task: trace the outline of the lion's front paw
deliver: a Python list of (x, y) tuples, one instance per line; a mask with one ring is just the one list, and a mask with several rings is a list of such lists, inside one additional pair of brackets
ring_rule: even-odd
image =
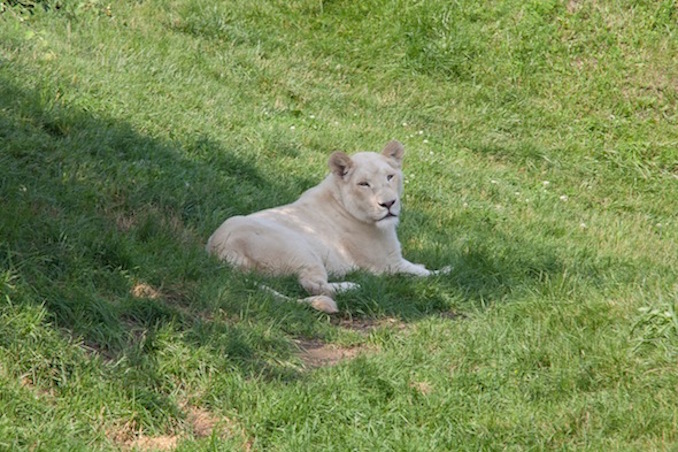
[(445, 275), (451, 273), (452, 269), (453, 269), (452, 266), (446, 266), (442, 268), (437, 270), (431, 271), (431, 275), (435, 276), (438, 275)]
[(342, 293), (348, 291), (360, 289), (360, 285), (356, 283), (350, 282), (340, 282), (338, 283), (329, 283), (329, 285), (332, 289), (333, 293)]

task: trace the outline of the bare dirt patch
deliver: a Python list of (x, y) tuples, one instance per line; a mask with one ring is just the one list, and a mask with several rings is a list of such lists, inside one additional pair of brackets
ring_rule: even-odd
[[(368, 351), (369, 347), (363, 345), (344, 347), (333, 344), (327, 344), (318, 339), (298, 339), (294, 341), (299, 349), (298, 356), (307, 368), (316, 368), (336, 365), (341, 362), (353, 359), (359, 355)], [(371, 318), (334, 317), (331, 321), (333, 325), (343, 329), (348, 330), (367, 336), (376, 329), (388, 329), (406, 333), (412, 325), (393, 317), (375, 319)], [(440, 313), (440, 318), (453, 320), (464, 318), (463, 314), (450, 311)]]
[(180, 438), (175, 435), (170, 436), (159, 436), (149, 437), (141, 436), (126, 444), (125, 445), (128, 449), (142, 451), (170, 451), (175, 449)]
[(299, 339), (295, 341), (299, 349), (299, 356), (306, 368), (316, 368), (336, 365), (343, 361), (353, 359), (361, 353), (365, 351), (366, 347), (362, 346), (350, 347), (343, 347), (332, 344), (326, 344), (319, 340), (309, 339)]
[(176, 435), (168, 435), (148, 436), (144, 435), (143, 431), (135, 421), (131, 420), (130, 421), (118, 423), (106, 431), (106, 436), (121, 450), (126, 451), (130, 450), (149, 451), (163, 451), (175, 449), (180, 438)]
[(231, 418), (218, 416), (204, 408), (192, 406), (185, 406), (184, 408), (187, 412), (187, 418), (188, 428), (196, 438), (204, 438), (214, 435), (222, 439), (231, 438), (240, 438), (243, 446), (242, 450), (247, 451), (251, 450), (251, 445), (253, 441), (247, 434), (243, 426)]
[(191, 429), (196, 437), (201, 438), (211, 436), (220, 421), (215, 415), (204, 409), (196, 407), (192, 407), (188, 409), (187, 420)]
[(171, 434), (167, 435), (148, 436), (144, 435), (143, 431), (134, 420), (121, 423), (107, 430), (106, 435), (121, 450), (125, 451), (129, 450), (148, 451), (161, 451), (174, 450), (180, 438), (178, 435)]
[(203, 408), (183, 404), (182, 409), (186, 414), (185, 421), (178, 421), (168, 434), (147, 436), (135, 421), (121, 422), (106, 431), (106, 435), (121, 451), (138, 451), (142, 452), (161, 451), (171, 451), (176, 449), (178, 444), (183, 440), (204, 438), (214, 435), (222, 439), (238, 437), (242, 439), (243, 450), (250, 450), (252, 441), (246, 434), (245, 430), (236, 422), (227, 417), (219, 416)]
[(392, 317), (385, 318), (378, 319), (366, 318), (337, 318), (332, 320), (333, 324), (341, 328), (364, 334), (369, 334), (372, 330), (380, 328), (392, 328), (398, 330), (403, 330), (407, 328), (407, 325), (402, 321)]
[[(394, 317), (386, 317), (377, 319), (369, 318), (332, 318), (332, 324), (341, 328), (360, 333), (368, 334), (374, 330), (382, 328), (398, 331), (403, 331), (408, 329), (413, 325)], [(454, 320), (462, 319), (467, 317), (462, 313), (451, 311), (444, 311), (437, 314), (437, 316), (443, 319)]]
[[(327, 344), (318, 339), (297, 339), (295, 342), (299, 349), (298, 355), (304, 364), (306, 368), (315, 368), (333, 366), (345, 361), (353, 359), (362, 353), (367, 352), (368, 347), (364, 345), (346, 347), (333, 344)], [(392, 317), (376, 319), (368, 318), (354, 318), (348, 317), (340, 318), (336, 317), (332, 319), (332, 324), (340, 328), (358, 333), (367, 337), (374, 330), (380, 328), (392, 328), (399, 331), (408, 328), (405, 323)]]

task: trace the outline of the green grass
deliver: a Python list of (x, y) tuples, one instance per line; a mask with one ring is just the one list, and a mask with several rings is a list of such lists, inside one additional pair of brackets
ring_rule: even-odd
[[(180, 450), (674, 450), (678, 445), (678, 81), (678, 5), (674, 2), (512, 1), (500, 2), (371, 0), (360, 2), (314, 0), (266, 1), (153, 0), (134, 2), (48, 0), (0, 3), (0, 450), (99, 450), (173, 448)], [(340, 314), (332, 318), (296, 304), (284, 304), (255, 289), (262, 277), (237, 273), (203, 253), (205, 239), (226, 217), (292, 201), (326, 174), (326, 160), (331, 150), (376, 150), (392, 137), (406, 144), (404, 211), (400, 235), (406, 257), (434, 268), (452, 264), (453, 273), (428, 280), (351, 274), (362, 289), (339, 297)], [(308, 368), (296, 351), (299, 338), (362, 352), (332, 367)], [(302, 294), (293, 279), (268, 279), (266, 283), (291, 295)]]

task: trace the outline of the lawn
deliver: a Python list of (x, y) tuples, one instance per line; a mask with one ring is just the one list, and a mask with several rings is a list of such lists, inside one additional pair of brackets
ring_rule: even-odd
[[(362, 450), (675, 450), (678, 446), (678, 6), (675, 1), (609, 1), (277, 0), (157, 0), (113, 2), (94, 0), (0, 1), (0, 450)], [(329, 316), (299, 304), (281, 302), (256, 287), (262, 282), (293, 297), (304, 295), (293, 279), (240, 273), (204, 253), (205, 240), (225, 218), (289, 202), (324, 177), (331, 151), (379, 150), (392, 138), (405, 144), (403, 215), (399, 232), (405, 257), (433, 269), (451, 265), (453, 272), (429, 279), (356, 273), (348, 276), (362, 288), (337, 297), (340, 313)]]

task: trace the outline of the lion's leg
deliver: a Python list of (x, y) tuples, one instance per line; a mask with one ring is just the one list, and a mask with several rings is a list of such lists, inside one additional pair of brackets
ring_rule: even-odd
[(306, 291), (313, 295), (299, 301), (310, 304), (313, 308), (328, 313), (334, 313), (339, 312), (336, 303), (332, 297), (337, 291), (333, 284), (329, 283), (327, 272), (321, 262), (309, 262), (299, 271), (298, 278), (299, 282)]
[(357, 284), (349, 282), (343, 282), (331, 283), (327, 281), (328, 276), (325, 268), (321, 265), (314, 265), (301, 271), (299, 275), (299, 283), (310, 293), (314, 296), (305, 298), (299, 301), (310, 304), (314, 308), (327, 313), (335, 313), (339, 311), (336, 304), (332, 297), (335, 294), (355, 289), (361, 287)]
[(335, 291), (331, 284), (328, 281), (328, 274), (321, 262), (315, 262), (311, 261), (298, 270), (298, 281), (307, 292), (313, 295), (323, 295), (330, 296), (334, 295)]
[(410, 262), (405, 259), (401, 259), (401, 260), (395, 268), (392, 268), (392, 273), (397, 273), (406, 274), (423, 277), (431, 275), (431, 271), (425, 268), (425, 266), (421, 264), (417, 264)]
[(349, 291), (359, 289), (360, 285), (356, 283), (350, 282), (337, 282), (335, 283), (328, 283), (331, 287), (335, 294)]
[[(246, 217), (236, 217), (221, 226), (209, 241), (207, 249), (232, 264), (241, 268), (257, 270), (273, 275), (297, 275), (300, 283), (311, 296), (297, 301), (309, 304), (316, 309), (330, 313), (339, 312), (332, 297), (335, 293), (352, 288), (351, 283), (329, 283), (327, 274), (322, 261), (306, 244), (303, 237), (296, 237), (296, 231), (291, 231), (280, 225), (262, 222)], [(289, 299), (283, 295), (282, 299)]]
[(406, 260), (407, 259), (402, 259), (399, 265), (395, 270), (395, 273), (402, 273), (422, 277), (432, 276), (449, 273), (452, 269), (449, 265), (441, 269), (437, 270), (430, 270), (426, 269), (424, 265), (420, 264), (415, 264)]
[(332, 297), (335, 294), (355, 289), (361, 287), (357, 284), (349, 282), (328, 283), (327, 279), (327, 273), (323, 266), (315, 266), (300, 272), (299, 279), (299, 283), (310, 293), (314, 296), (305, 298), (299, 301), (310, 304), (315, 309), (328, 313), (336, 313), (338, 310), (336, 303)]
[(323, 265), (319, 264), (302, 270), (299, 274), (299, 283), (310, 293), (316, 295), (324, 295), (331, 296), (335, 294), (357, 289), (360, 288), (360, 285), (352, 282), (328, 282), (328, 275)]

